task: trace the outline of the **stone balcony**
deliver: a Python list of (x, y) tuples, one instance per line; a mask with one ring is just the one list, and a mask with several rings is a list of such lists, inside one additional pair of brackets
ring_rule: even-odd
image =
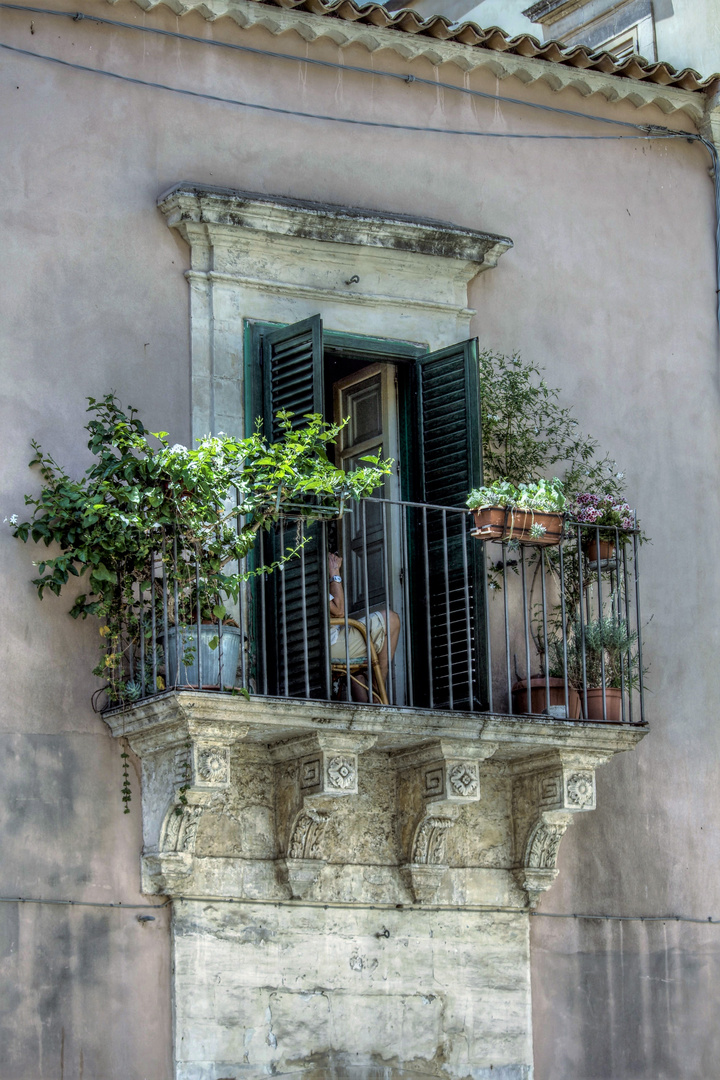
[(595, 809), (595, 769), (619, 752), (633, 748), (646, 732), (642, 728), (576, 721), (402, 708), (175, 690), (105, 717), (115, 737), (125, 737), (142, 762), (143, 878), (145, 891), (167, 895), (419, 904), (498, 905), (523, 909), (554, 881), (559, 841), (576, 814)]

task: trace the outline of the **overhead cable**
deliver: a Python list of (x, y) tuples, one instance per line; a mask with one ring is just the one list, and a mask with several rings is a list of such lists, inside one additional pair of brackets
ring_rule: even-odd
[[(668, 132), (674, 130), (656, 125), (645, 125), (581, 112), (496, 94), (414, 75), (391, 72), (355, 65), (290, 54), (196, 36), (149, 26), (136, 24), (78, 12), (62, 11), (2, 2), (0, 9), (67, 17), (75, 21), (87, 21), (191, 42), (213, 47), (220, 48), (308, 65), (358, 73), (454, 91), (466, 95), (592, 121), (644, 131), (653, 130)], [(692, 133), (682, 132), (686, 136)]]

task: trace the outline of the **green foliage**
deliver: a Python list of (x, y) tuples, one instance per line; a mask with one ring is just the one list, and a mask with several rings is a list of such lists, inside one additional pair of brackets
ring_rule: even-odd
[[(637, 657), (634, 652), (638, 639), (637, 631), (630, 632), (626, 621), (610, 615), (582, 624), (578, 617), (570, 624), (567, 640), (567, 673), (568, 683), (577, 690), (601, 686), (604, 659), (605, 686), (620, 688), (623, 682), (627, 686), (637, 686), (639, 679)], [(549, 643), (550, 660), (549, 675), (563, 679), (565, 668), (562, 637), (553, 637)], [(585, 676), (583, 679), (583, 636), (584, 642)]]
[[(107, 679), (112, 700), (135, 700), (140, 693), (136, 679), (129, 678), (139, 637), (150, 632), (149, 619), (138, 599), (163, 577), (185, 608), (185, 620), (192, 621), (199, 605), (202, 619), (213, 622), (226, 618), (226, 600), (237, 600), (243, 577), (237, 565), (252, 549), (258, 530), (269, 529), (284, 511), (309, 519), (341, 513), (346, 501), (368, 495), (381, 484), (392, 463), (368, 455), (364, 467), (347, 474), (329, 461), (326, 451), (343, 425), (326, 424), (319, 414), (308, 415), (306, 425), (293, 431), (291, 413), (280, 413), (281, 439), (271, 445), (257, 432), (245, 440), (223, 435), (201, 439), (196, 449), (169, 444), (166, 432), (149, 433), (133, 408), (123, 411), (112, 393), (99, 400), (89, 398), (88, 447), (96, 459), (80, 479), (73, 479), (34, 441), (35, 454), (30, 464), (39, 468), (43, 482), (40, 494), (24, 498), (33, 511), (30, 521), (10, 520), (16, 537), (54, 549), (37, 564), (38, 576), (32, 580), (41, 599), (47, 590), (59, 595), (71, 578), (86, 578), (87, 591), (76, 597), (69, 613), (75, 618), (93, 615), (103, 619), (101, 657), (94, 673)], [(195, 562), (199, 565), (201, 585), (199, 594), (195, 586)], [(177, 544), (178, 560), (172, 561), (173, 544)], [(178, 611), (171, 614), (178, 623), (184, 613)], [(280, 563), (296, 553), (289, 550)], [(265, 573), (280, 564), (261, 568)]]
[(561, 513), (565, 510), (566, 500), (563, 489), (563, 483), (556, 477), (550, 481), (543, 479), (536, 482), (515, 484), (506, 479), (495, 480), (492, 484), (472, 490), (467, 500), (467, 505), (473, 510), (491, 506), (497, 506), (543, 513)]
[(608, 454), (602, 456), (597, 440), (583, 435), (570, 409), (561, 405), (560, 391), (548, 386), (541, 367), (521, 359), (519, 355), (508, 356), (484, 351), (479, 358), (482, 396), (483, 448), (483, 466), (486, 483), (503, 478), (516, 485), (540, 479), (561, 466), (565, 490), (571, 494), (581, 489), (614, 496), (619, 499), (624, 489), (624, 477)]

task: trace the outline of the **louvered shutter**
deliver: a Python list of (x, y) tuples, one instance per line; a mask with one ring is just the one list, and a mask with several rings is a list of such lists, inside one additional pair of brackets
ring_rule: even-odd
[[(465, 565), (461, 514), (427, 510), (428, 563), (419, 549), (419, 523), (417, 516), (412, 530), (418, 538), (413, 545), (413, 636), (414, 670), (421, 675), (418, 690), (428, 705), (458, 709), (485, 707), (487, 674), (483, 577), (484, 569), (484, 544), (469, 537), (470, 522), (465, 520), (468, 597), (465, 592)], [(471, 489), (481, 483), (482, 473), (478, 345), (475, 338), (417, 359), (415, 370), (415, 400), (418, 447), (419, 501), (436, 506), (463, 507)], [(417, 588), (427, 569), (429, 592)], [(468, 608), (470, 642), (468, 646)]]
[[(322, 528), (316, 523), (306, 530), (308, 538), (301, 558), (297, 556), (285, 564), (285, 569), (268, 574), (265, 587), (266, 655), (265, 673), (269, 693), (294, 697), (326, 698), (326, 649), (324, 593), (328, 591), (324, 570), (325, 555), (318, 546)], [(291, 411), (293, 428), (302, 427), (306, 413), (323, 413), (323, 365), (322, 322), (319, 315), (306, 320), (265, 334), (262, 341), (264, 431), (267, 438), (274, 441), (281, 436), (276, 414), (281, 410)], [(272, 558), (277, 559), (284, 549), (295, 545), (298, 522), (288, 521), (282, 538), (278, 528), (271, 535)]]

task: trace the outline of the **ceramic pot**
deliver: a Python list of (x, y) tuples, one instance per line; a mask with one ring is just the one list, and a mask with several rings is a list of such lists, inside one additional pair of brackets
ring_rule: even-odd
[[(537, 676), (530, 679), (530, 708), (527, 699), (527, 680), (520, 680), (513, 685), (512, 692), (513, 714), (537, 714), (546, 712), (547, 704), (546, 681), (544, 676)], [(549, 704), (551, 710), (559, 710), (554, 715), (558, 718), (565, 718), (560, 716), (565, 707), (564, 679), (550, 677), (549, 682)], [(574, 688), (568, 687), (568, 719), (580, 719), (580, 699)]]
[[(606, 723), (620, 723), (622, 719), (622, 692), (620, 688), (610, 687), (605, 689), (606, 707)], [(587, 702), (588, 720), (603, 721), (603, 694), (602, 687), (587, 689)]]
[[(600, 562), (606, 564), (615, 558), (615, 546), (613, 542), (601, 540), (599, 544), (599, 552)], [(598, 560), (598, 545), (596, 537), (588, 542), (585, 550), (588, 559), (591, 564), (596, 564)]]
[[(199, 686), (216, 689), (220, 687), (220, 664), (222, 647), (222, 686), (234, 686), (242, 638), (240, 627), (223, 626), (221, 643), (214, 649), (210, 648), (209, 642), (219, 636), (219, 627), (215, 624), (203, 624), (200, 628), (200, 638), (199, 659), (200, 679), (198, 679), (198, 660), (197, 625), (182, 626), (179, 641), (176, 627), (169, 628), (165, 659), (166, 667), (166, 686), (170, 688), (176, 685), (187, 686)], [(184, 654), (189, 658), (186, 664), (183, 659)]]

